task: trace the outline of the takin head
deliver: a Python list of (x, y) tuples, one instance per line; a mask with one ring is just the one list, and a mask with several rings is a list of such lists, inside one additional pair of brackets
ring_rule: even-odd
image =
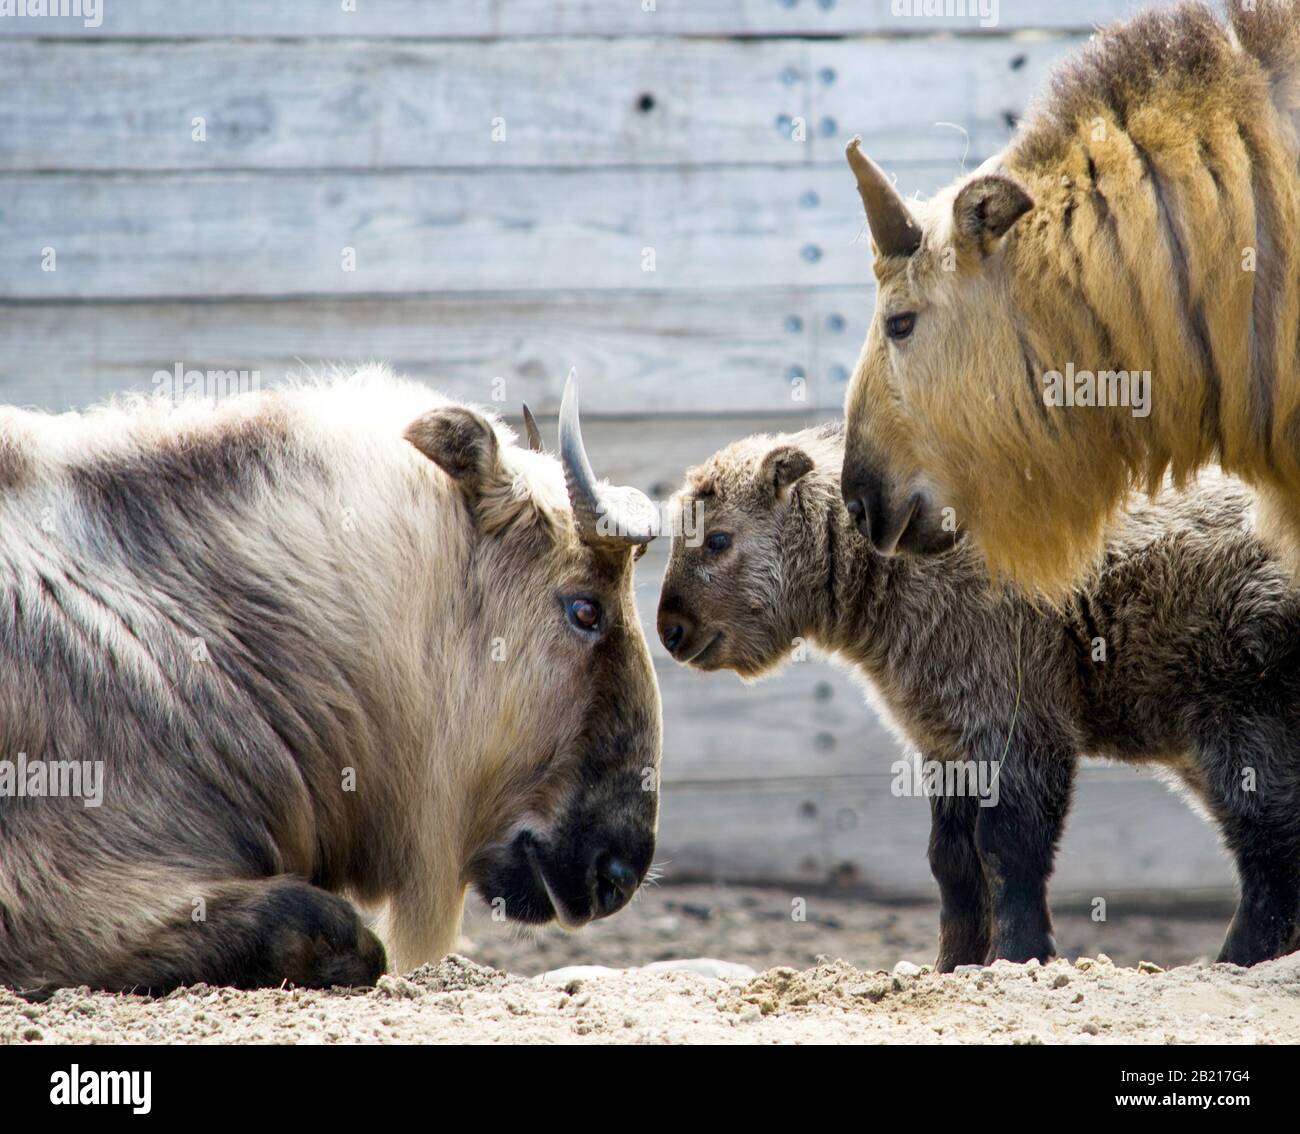
[[(1273, 487), (1275, 521), (1300, 539), (1300, 471), (1295, 442), (1294, 321), (1279, 314), (1295, 265), (1297, 125), (1300, 121), (1300, 0), (1230, 0), (1228, 28), (1202, 3), (1188, 2), (1107, 28), (1055, 75), (1046, 93), (1009, 148), (924, 202), (905, 201), (853, 139), (847, 150), (875, 248), (876, 310), (846, 398), (847, 441), (842, 480), (845, 502), (860, 530), (881, 553), (927, 554), (948, 541), (936, 537), (935, 511), (970, 533), (993, 574), (1060, 600), (1100, 557), (1108, 527), (1133, 487), (1156, 493), (1168, 475), (1178, 487), (1213, 462), (1255, 483)], [(1243, 249), (1267, 248), (1258, 266), (1243, 271)]]
[[(841, 479), (843, 499), (857, 528), (879, 553), (926, 556), (951, 548), (955, 533), (974, 532), (981, 541), (987, 530), (1025, 529), (1024, 510), (1005, 516), (998, 511), (1004, 498), (985, 492), (986, 486), (1025, 477), (1017, 431), (1024, 415), (1038, 412), (1018, 330), (1002, 241), (1034, 204), (1026, 188), (999, 173), (979, 173), (923, 204), (905, 201), (882, 171), (858, 149), (856, 138), (847, 150), (870, 223), (878, 285), (876, 310), (847, 395), (845, 453)], [(1026, 550), (1019, 545), (1009, 562), (999, 558), (1000, 545), (981, 546), (995, 571), (1015, 576)], [(1009, 381), (1024, 387), (1008, 393)]]
[(503, 444), (493, 423), (464, 406), (445, 406), (427, 413), (407, 430), (407, 439), (452, 479), (471, 518), (474, 544), (462, 587), (475, 638), (496, 644), (490, 662), (461, 665), (470, 748), (455, 776), (468, 781), (469, 819), (464, 836), (465, 880), (508, 919), (533, 924), (556, 920), (568, 930), (616, 912), (628, 902), (649, 870), (655, 845), (661, 729), (659, 690), (633, 598), (632, 567), (659, 528), (656, 508), (638, 491), (595, 480), (579, 429), (576, 388), (570, 380), (561, 405), (558, 460), (540, 451), (540, 438), (525, 406), (531, 452)]
[(689, 539), (675, 531), (658, 609), (657, 626), (661, 641), (677, 662), (707, 671), (730, 669), (745, 679), (756, 679), (780, 664), (796, 649), (819, 615), (819, 604), (834, 576), (829, 560), (835, 552), (827, 537), (828, 523), (841, 525), (843, 515), (834, 475), (823, 475), (839, 466), (842, 453), (841, 433), (838, 425), (787, 436), (752, 436), (729, 445), (689, 472), (674, 502), (684, 513), (698, 513), (701, 521)]

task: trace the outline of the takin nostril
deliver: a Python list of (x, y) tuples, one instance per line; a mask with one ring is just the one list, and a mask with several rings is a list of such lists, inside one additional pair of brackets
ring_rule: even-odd
[(679, 624), (672, 624), (665, 627), (661, 635), (664, 646), (671, 653), (675, 653), (682, 643), (685, 635), (685, 628)]
[(638, 887), (640, 879), (636, 871), (623, 860), (609, 854), (602, 854), (596, 864), (595, 897), (595, 916), (602, 917), (615, 913), (629, 901)]
[(846, 508), (850, 516), (856, 521), (860, 520), (865, 510), (862, 498), (854, 496), (846, 500)]

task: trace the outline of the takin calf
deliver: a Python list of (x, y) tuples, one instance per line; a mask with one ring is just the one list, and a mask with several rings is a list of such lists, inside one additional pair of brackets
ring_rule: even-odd
[(385, 949), (341, 894), (386, 907), (381, 930), (400, 969), (443, 955), (454, 944), (467, 885), (510, 919), (576, 926), (621, 908), (648, 871), (655, 841), (661, 710), (650, 658), (632, 601), (632, 562), (655, 528), (654, 509), (637, 492), (596, 483), (581, 443), (574, 390), (565, 390), (558, 458), (517, 447), (505, 426), (416, 385), (373, 371), (331, 383), (175, 406), (144, 401), (61, 418), (0, 409), (0, 982), (38, 994), (66, 984), (157, 993), (185, 983), (328, 986), (372, 983), (386, 967)]
[(1216, 824), (1237, 865), (1241, 899), (1219, 959), (1247, 966), (1295, 949), (1300, 899), (1300, 597), (1287, 586), (1287, 573), (1248, 527), (1251, 497), (1229, 480), (1135, 504), (1116, 534), (1096, 575), (1056, 610), (993, 585), (969, 541), (934, 558), (882, 557), (857, 535), (840, 499), (843, 431), (827, 427), (787, 436), (757, 436), (734, 443), (691, 471), (677, 501), (684, 509), (702, 505), (703, 537), (696, 547), (675, 538), (659, 604), (658, 633), (675, 660), (704, 670), (731, 669), (748, 679), (764, 675), (806, 640), (858, 669), (916, 752), (946, 770), (983, 770), (986, 795), (933, 792), (930, 862), (941, 892), (939, 970), (998, 959), (1047, 961), (1055, 952), (1046, 888), (1081, 754), (1152, 765), (1181, 785)]

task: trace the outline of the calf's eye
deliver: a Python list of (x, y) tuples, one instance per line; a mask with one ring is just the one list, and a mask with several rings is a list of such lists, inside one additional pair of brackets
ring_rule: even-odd
[(916, 313), (906, 313), (889, 317), (886, 321), (885, 326), (887, 335), (891, 340), (900, 341), (909, 337), (913, 332), (916, 321)]
[(720, 553), (730, 547), (732, 540), (731, 534), (723, 532), (714, 532), (707, 536), (705, 543), (707, 550), (714, 553)]
[(584, 631), (592, 631), (599, 628), (601, 613), (599, 605), (591, 600), (583, 598), (569, 599), (566, 605), (567, 614), (570, 622), (578, 629)]

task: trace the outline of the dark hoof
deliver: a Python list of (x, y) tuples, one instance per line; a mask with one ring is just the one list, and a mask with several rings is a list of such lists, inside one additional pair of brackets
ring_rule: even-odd
[(354, 908), (343, 898), (309, 889), (304, 892), (289, 892), (278, 896), (266, 913), (269, 923), (269, 966), (277, 983), (286, 980), (303, 987), (326, 988), (337, 986), (372, 986), (386, 970), (386, 954), (379, 940), (362, 922)]
[(984, 963), (989, 964), (996, 960), (1004, 960), (1022, 964), (1032, 960), (1037, 960), (1044, 965), (1057, 958), (1057, 947), (1053, 936), (1048, 934), (1038, 938), (1017, 940), (994, 944), (990, 949)]

